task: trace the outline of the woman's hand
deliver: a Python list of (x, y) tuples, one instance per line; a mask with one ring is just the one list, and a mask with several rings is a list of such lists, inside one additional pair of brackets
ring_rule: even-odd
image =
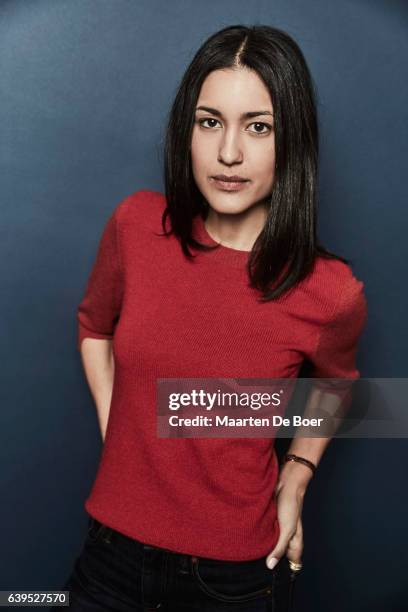
[(275, 498), (277, 502), (277, 513), (280, 530), (279, 538), (274, 548), (269, 554), (266, 559), (266, 563), (269, 568), (273, 569), (286, 552), (287, 559), (296, 563), (300, 563), (303, 550), (303, 535), (301, 515), (303, 506), (303, 501), (307, 484), (310, 479), (310, 474), (307, 473), (308, 468), (298, 463), (295, 466), (292, 461), (284, 465), (281, 476), (275, 491)]

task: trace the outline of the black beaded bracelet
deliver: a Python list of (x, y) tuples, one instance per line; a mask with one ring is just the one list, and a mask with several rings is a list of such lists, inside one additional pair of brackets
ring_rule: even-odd
[(316, 466), (310, 461), (309, 460), (294, 454), (286, 454), (283, 459), (282, 465), (283, 464), (288, 461), (296, 461), (301, 463), (307, 466), (312, 470), (313, 474), (314, 474), (316, 470)]

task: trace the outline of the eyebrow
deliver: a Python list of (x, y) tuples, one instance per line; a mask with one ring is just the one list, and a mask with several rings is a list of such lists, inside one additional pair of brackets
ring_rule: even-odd
[[(256, 117), (262, 115), (267, 115), (273, 117), (273, 113), (267, 110), (260, 110), (258, 111), (249, 111), (241, 114), (239, 119), (246, 119)], [(214, 108), (205, 106), (197, 106), (196, 111), (202, 110), (206, 111), (216, 116), (221, 118), (223, 117), (222, 113), (218, 110)]]

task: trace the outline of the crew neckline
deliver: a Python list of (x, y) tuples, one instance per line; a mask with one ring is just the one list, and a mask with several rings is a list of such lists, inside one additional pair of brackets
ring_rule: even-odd
[[(227, 263), (246, 264), (251, 251), (241, 250), (220, 244), (217, 248), (211, 251), (205, 252), (205, 254), (217, 261), (221, 261)], [(204, 220), (199, 213), (193, 220), (194, 232), (199, 241), (205, 244), (214, 245), (218, 244), (211, 236), (206, 229)], [(199, 252), (204, 254), (204, 250)]]

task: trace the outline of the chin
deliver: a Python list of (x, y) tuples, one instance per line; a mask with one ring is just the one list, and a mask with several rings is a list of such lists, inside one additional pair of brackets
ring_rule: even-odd
[(252, 207), (252, 202), (248, 203), (248, 201), (239, 201), (238, 198), (231, 199), (230, 197), (227, 201), (227, 198), (218, 198), (206, 197), (206, 200), (211, 208), (216, 212), (220, 214), (238, 214), (243, 212), (247, 210)]

